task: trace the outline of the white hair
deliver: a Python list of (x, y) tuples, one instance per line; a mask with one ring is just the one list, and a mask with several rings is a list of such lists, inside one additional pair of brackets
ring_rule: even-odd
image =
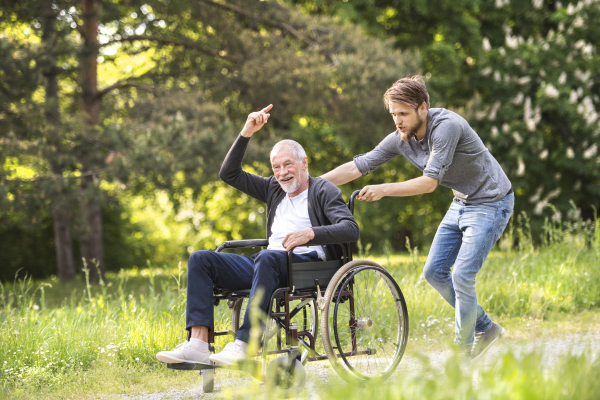
[(286, 146), (290, 148), (293, 152), (294, 156), (298, 161), (302, 161), (306, 156), (304, 148), (298, 142), (288, 139), (284, 139), (286, 140), (282, 140), (275, 144), (270, 153), (270, 158), (272, 159), (274, 155), (280, 151), (282, 147)]

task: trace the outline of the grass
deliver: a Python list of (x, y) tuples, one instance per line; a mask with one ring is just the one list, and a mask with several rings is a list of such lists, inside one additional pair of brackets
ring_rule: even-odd
[[(198, 385), (198, 375), (168, 370), (154, 359), (157, 351), (172, 348), (185, 338), (186, 268), (154, 268), (150, 265), (144, 269), (126, 270), (107, 276), (107, 281), (95, 286), (80, 282), (62, 284), (55, 280), (35, 281), (25, 278), (2, 284), (0, 290), (0, 398), (26, 399), (44, 397), (51, 399), (107, 398), (111, 395), (161, 391)], [(478, 295), (480, 304), (498, 321), (508, 329), (510, 341), (524, 341), (536, 337), (600, 331), (600, 232), (597, 221), (594, 229), (584, 229), (580, 226), (548, 226), (552, 237), (543, 246), (535, 247), (529, 243), (526, 230), (510, 229), (504, 243), (490, 255), (478, 277)], [(335, 395), (325, 386), (320, 397), (353, 398), (368, 396), (386, 398), (504, 398), (510, 395), (515, 398), (586, 398), (600, 389), (597, 379), (588, 379), (600, 373), (598, 362), (585, 357), (564, 359), (550, 370), (542, 366), (536, 352), (517, 359), (509, 353), (488, 370), (481, 373), (475, 385), (472, 376), (453, 369), (451, 358), (443, 374), (432, 370), (418, 380), (408, 377), (400, 379), (401, 391), (395, 385), (372, 385), (357, 391), (346, 385), (335, 388)], [(420, 276), (425, 258), (411, 248), (410, 255), (383, 254), (372, 258), (387, 267), (401, 286), (408, 304), (410, 323), (409, 354), (445, 349), (454, 331), (454, 312)], [(222, 304), (216, 309), (216, 329), (228, 329), (230, 315), (226, 305)], [(516, 249), (505, 245), (519, 234), (521, 247)], [(237, 372), (219, 371), (218, 379)], [(229, 339), (221, 338), (216, 347), (220, 347)], [(247, 395), (254, 396), (250, 386)]]

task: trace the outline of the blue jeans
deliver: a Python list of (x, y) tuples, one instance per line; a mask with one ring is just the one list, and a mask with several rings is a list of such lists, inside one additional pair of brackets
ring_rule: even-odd
[[(191, 255), (188, 264), (187, 302), (186, 309), (186, 329), (190, 330), (192, 326), (200, 325), (214, 330), (214, 310), (213, 285), (230, 290), (239, 290), (250, 289), (249, 304), (251, 304), (258, 289), (264, 291), (257, 308), (267, 314), (272, 293), (278, 288), (287, 286), (287, 252), (276, 250), (263, 250), (251, 256), (247, 256), (230, 253), (223, 253), (203, 250), (195, 252)], [(250, 323), (250, 313), (246, 311), (242, 325), (238, 330), (236, 338), (245, 342), (249, 341)], [(293, 263), (320, 261), (316, 251), (302, 254), (293, 254)]]
[(492, 325), (492, 321), (477, 302), (476, 287), (476, 276), (494, 244), (500, 237), (507, 225), (514, 208), (514, 194), (511, 193), (497, 202), (467, 205), (455, 198), (439, 227), (434, 238), (423, 272), (425, 278), (455, 310), (455, 344), (470, 349), (474, 340), (474, 333), (487, 331)]

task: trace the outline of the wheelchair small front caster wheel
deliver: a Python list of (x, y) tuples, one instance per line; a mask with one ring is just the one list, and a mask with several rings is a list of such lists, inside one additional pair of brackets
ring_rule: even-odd
[(280, 356), (269, 363), (266, 372), (266, 382), (270, 389), (277, 391), (284, 398), (294, 397), (302, 390), (306, 382), (306, 372), (301, 362), (294, 358), (292, 359), (288, 356)]

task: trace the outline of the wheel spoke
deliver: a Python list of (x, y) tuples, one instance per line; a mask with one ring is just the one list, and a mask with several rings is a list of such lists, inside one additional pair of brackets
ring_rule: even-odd
[[(340, 357), (339, 362), (332, 359), (332, 364), (347, 381), (353, 375), (360, 380), (378, 377), (386, 378), (396, 368), (404, 351), (406, 342), (403, 336), (407, 328), (403, 305), (403, 297), (393, 278), (381, 267), (370, 261), (357, 261), (354, 265), (348, 265), (343, 275), (334, 283), (334, 287), (327, 292), (328, 301), (331, 305), (324, 317), (332, 313), (330, 334), (322, 333), (324, 340), (335, 339), (335, 348)], [(350, 358), (344, 354), (352, 351), (352, 340), (356, 341), (358, 353)], [(350, 283), (352, 283), (351, 297), (344, 300), (340, 294), (350, 290)], [(354, 312), (350, 309), (350, 302), (353, 302)], [(368, 349), (373, 349), (372, 353), (364, 352)]]

